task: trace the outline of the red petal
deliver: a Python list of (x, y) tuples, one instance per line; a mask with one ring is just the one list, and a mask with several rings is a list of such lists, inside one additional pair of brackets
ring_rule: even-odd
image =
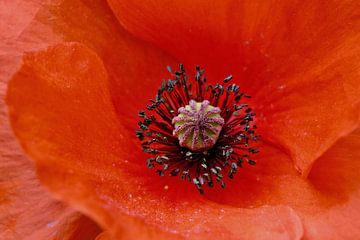
[(5, 0), (0, 3), (0, 53), (0, 120), (1, 124), (0, 131), (0, 220), (0, 239), (33, 239), (37, 240), (46, 239), (74, 239), (78, 240), (83, 239), (91, 239), (99, 233), (100, 229), (93, 221), (72, 209), (64, 204), (53, 199), (45, 189), (41, 186), (36, 176), (33, 164), (23, 154), (10, 128), (8, 117), (4, 102), (7, 82), (16, 69), (19, 61), (18, 52), (12, 46), (16, 39), (24, 30), (29, 24), (41, 6), (39, 1), (33, 1)]
[[(33, 165), (21, 152), (8, 126), (2, 125), (0, 133), (0, 140), (1, 144), (0, 151), (0, 212), (0, 239), (32, 239), (36, 240), (49, 239), (58, 239), (71, 240), (69, 239), (84, 240), (95, 236), (100, 232), (100, 228), (91, 220), (62, 203), (54, 200), (44, 188), (40, 184), (36, 177)], [(1, 122), (5, 123), (4, 115), (1, 114)], [(1, 111), (5, 110), (2, 103), (1, 104)]]
[(84, 240), (96, 236), (100, 230), (98, 226), (91, 220), (64, 204), (52, 198), (48, 192), (41, 186), (36, 176), (34, 167), (32, 163), (22, 152), (11, 130), (4, 101), (7, 81), (6, 77), (11, 74), (11, 69), (16, 66), (13, 64), (14, 56), (0, 56), (2, 60), (0, 79), (0, 120), (1, 124), (0, 133), (0, 225), (0, 239), (32, 239), (36, 240), (49, 239), (69, 239)]
[[(43, 150), (49, 150), (53, 152), (53, 157), (45, 160), (50, 160), (53, 168), (64, 166), (60, 158), (68, 156), (72, 152), (77, 154), (71, 163), (66, 163), (81, 168), (81, 157), (84, 151), (89, 151), (91, 147), (91, 140), (103, 141), (99, 136), (109, 135), (106, 129), (101, 129), (101, 123), (97, 120), (101, 115), (101, 120), (110, 123), (115, 122), (111, 129), (121, 132), (115, 128), (117, 122), (107, 89), (106, 72), (99, 59), (86, 48), (72, 44), (50, 50), (49, 55), (45, 54), (29, 55), (24, 59), (24, 66), (21, 71), (16, 74), (13, 81), (9, 84), (8, 101), (15, 105), (30, 98), (36, 101), (28, 101), (29, 105), (21, 107), (26, 116), (19, 116), (12, 114), (13, 110), (11, 105), (9, 109), (14, 126), (23, 126), (15, 133), (28, 140), (32, 143), (22, 146), (38, 156), (43, 156)], [(59, 141), (67, 144), (70, 149), (63, 151), (54, 144), (41, 140), (42, 137), (49, 137), (55, 142)], [(73, 139), (67, 138), (65, 132), (59, 134), (56, 129), (60, 125), (77, 137)], [(49, 120), (48, 124), (35, 127), (39, 117)], [(72, 141), (76, 139), (87, 146), (87, 148), (77, 148)], [(40, 177), (47, 175), (50, 171), (42, 171), (44, 166), (40, 165), (39, 170)], [(25, 90), (29, 94), (17, 98), (16, 94)], [(85, 118), (89, 121), (91, 125), (80, 126)], [(85, 140), (81, 134), (90, 134), (89, 139)], [(70, 125), (80, 119), (78, 127)], [(66, 69), (60, 69), (66, 61), (68, 64)], [(59, 114), (59, 121), (51, 121), (56, 119), (55, 113)], [(59, 185), (51, 176), (49, 180), (55, 181), (53, 185)], [(30, 135), (35, 133), (39, 133), (38, 138)], [(27, 127), (30, 132), (20, 130)], [(46, 111), (50, 107), (54, 112)], [(79, 114), (68, 114), (72, 111)], [(51, 162), (51, 158), (59, 161)], [(55, 152), (61, 155), (56, 157)], [(90, 96), (94, 97), (92, 103)], [(83, 58), (83, 54), (89, 58)], [(89, 80), (94, 78), (94, 82)], [(36, 96), (41, 97), (36, 100)], [(78, 183), (74, 183), (73, 188)]]
[[(309, 176), (309, 180), (314, 184), (314, 186), (320, 193), (323, 198), (322, 201), (323, 209), (311, 214), (305, 216), (306, 221), (304, 222), (307, 228), (306, 236), (311, 239), (353, 239), (360, 235), (360, 222), (359, 218), (360, 212), (360, 177), (358, 169), (360, 168), (360, 153), (358, 149), (360, 148), (360, 129), (357, 129), (355, 132), (337, 142), (335, 146), (330, 149), (316, 162)], [(334, 231), (329, 231), (329, 229), (334, 229)]]
[(360, 72), (356, 69), (360, 69), (360, 47), (356, 44), (360, 39), (360, 34), (357, 38), (344, 39), (342, 44), (309, 68), (288, 78), (269, 84), (261, 94), (257, 95), (257, 99), (263, 99), (265, 103), (257, 105), (260, 113), (259, 124), (262, 128), (264, 138), (281, 144), (289, 151), (291, 156), (295, 161), (296, 166), (301, 173), (306, 176), (310, 170), (313, 162), (341, 137), (346, 135), (357, 127), (360, 115), (359, 101), (360, 85), (356, 82), (360, 82)]
[(108, 234), (110, 233), (104, 232), (100, 234), (99, 234), (95, 240), (112, 240), (111, 236)]
[(0, 32), (2, 33), (0, 37), (0, 44), (4, 44), (17, 38), (21, 33), (28, 25), (38, 11), (40, 7), (40, 2), (35, 0), (29, 0), (25, 2), (20, 0), (2, 0), (0, 7), (0, 16), (1, 20), (0, 25)]
[(296, 166), (303, 175), (307, 175), (314, 161), (340, 137), (354, 129), (358, 125), (359, 111), (357, 105), (360, 99), (359, 49), (360, 34), (354, 30), (360, 28), (360, 7), (358, 1), (324, 1), (320, 0), (308, 2), (270, 1), (220, 1), (216, 3), (209, 3), (205, 1), (149, 1), (145, 4), (141, 1), (130, 1), (108, 0), (114, 12), (124, 27), (137, 36), (156, 45), (189, 65), (198, 64), (205, 66), (212, 81), (219, 81), (230, 72), (241, 79), (241, 84), (254, 98), (254, 104), (263, 126), (262, 133), (264, 139), (281, 144), (290, 154), (295, 162)]

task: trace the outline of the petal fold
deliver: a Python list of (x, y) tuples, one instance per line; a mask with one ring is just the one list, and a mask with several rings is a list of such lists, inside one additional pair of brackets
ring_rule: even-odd
[[(324, 198), (321, 203), (324, 209), (314, 213), (305, 215), (304, 219), (304, 224), (306, 228), (305, 235), (305, 239), (356, 239), (360, 234), (360, 222), (359, 218), (360, 210), (360, 177), (358, 173), (360, 166), (360, 153), (358, 150), (360, 146), (360, 128), (341, 139), (320, 158), (315, 164), (309, 175), (309, 179), (317, 190), (319, 191)], [(333, 228), (333, 232), (328, 230)]]

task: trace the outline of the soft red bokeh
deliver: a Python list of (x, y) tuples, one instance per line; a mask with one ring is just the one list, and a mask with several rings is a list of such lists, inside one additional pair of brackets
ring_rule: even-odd
[[(210, 6), (208, 1), (132, 1), (109, 0), (109, 5), (103, 1), (62, 0), (45, 3), (29, 8), (28, 26), (20, 31), (5, 29), (10, 39), (7, 60), (23, 51), (33, 51), (26, 54), (8, 86), (7, 101), (12, 127), (23, 149), (35, 162), (40, 180), (58, 197), (92, 218), (107, 231), (97, 238), (134, 239), (167, 239), (172, 238), (208, 239), (215, 236), (219, 239), (353, 239), (360, 236), (360, 197), (358, 168), (360, 164), (360, 131), (356, 130), (359, 122), (360, 78), (360, 32), (360, 7), (358, 1), (219, 1)], [(205, 68), (208, 79), (213, 82), (221, 81), (227, 74), (233, 74), (239, 85), (254, 97), (251, 102), (257, 113), (257, 122), (262, 139), (257, 167), (244, 167), (226, 189), (214, 188), (201, 197), (191, 184), (167, 177), (161, 178), (146, 168), (144, 156), (134, 134), (138, 112), (154, 94), (162, 78), (167, 78), (165, 65), (175, 66), (180, 60), (189, 68), (198, 63)]]

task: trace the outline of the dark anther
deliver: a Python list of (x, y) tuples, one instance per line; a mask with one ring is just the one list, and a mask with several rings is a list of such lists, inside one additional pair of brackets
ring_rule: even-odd
[(180, 169), (179, 168), (175, 168), (177, 169), (173, 169), (170, 173), (170, 176), (177, 176), (180, 171)]
[(257, 163), (253, 160), (249, 159), (248, 162), (250, 165), (255, 165)]
[(231, 75), (227, 76), (223, 81), (225, 83), (226, 83), (232, 80), (233, 76)]
[(140, 111), (138, 114), (139, 117), (143, 117), (142, 118), (146, 116), (144, 111)]
[(164, 176), (164, 172), (162, 170), (158, 169), (156, 171), (158, 172), (159, 176), (162, 176), (160, 177)]

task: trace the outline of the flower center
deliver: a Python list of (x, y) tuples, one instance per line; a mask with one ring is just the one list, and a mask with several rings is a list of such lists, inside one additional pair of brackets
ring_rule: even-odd
[(225, 187), (224, 172), (231, 180), (244, 162), (252, 165), (256, 163), (251, 156), (260, 150), (249, 146), (259, 138), (255, 133), (256, 126), (253, 122), (255, 114), (248, 105), (240, 102), (244, 98), (250, 98), (246, 94), (240, 91), (240, 87), (235, 84), (228, 84), (232, 79), (231, 75), (225, 78), (222, 84), (218, 83), (213, 85), (207, 84), (203, 69), (196, 67), (196, 73), (193, 81), (189, 81), (182, 64), (174, 74), (170, 68), (167, 68), (173, 77), (167, 81), (163, 81), (154, 99), (150, 100), (147, 110), (139, 112), (140, 121), (138, 123), (139, 129), (136, 130), (136, 136), (140, 141), (144, 152), (151, 155), (147, 160), (147, 168), (155, 168), (160, 177), (167, 175), (173, 177), (179, 176), (183, 180), (191, 181), (202, 195), (204, 191), (204, 186), (213, 187), (216, 182), (223, 188)]
[(180, 146), (185, 147), (193, 151), (202, 151), (207, 150), (214, 146), (219, 136), (221, 130), (224, 123), (224, 119), (220, 115), (220, 108), (209, 105), (209, 101), (205, 100), (200, 103), (193, 100), (190, 100), (189, 104), (184, 107), (180, 107), (178, 111), (179, 115), (173, 118), (172, 121), (175, 127), (173, 135), (177, 136), (179, 140)]

